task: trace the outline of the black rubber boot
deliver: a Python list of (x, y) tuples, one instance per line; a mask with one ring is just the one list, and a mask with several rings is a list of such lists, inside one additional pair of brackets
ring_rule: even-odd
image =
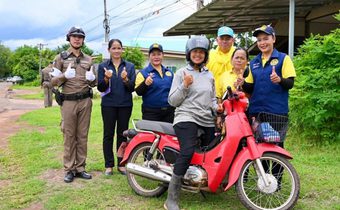
[(179, 196), (181, 188), (182, 182), (182, 176), (178, 176), (174, 174), (173, 173), (168, 189), (168, 194), (166, 202), (164, 204), (164, 208), (168, 210), (178, 210), (180, 209), (178, 204), (179, 202)]

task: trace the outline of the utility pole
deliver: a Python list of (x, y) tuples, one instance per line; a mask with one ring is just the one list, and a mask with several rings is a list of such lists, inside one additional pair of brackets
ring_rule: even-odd
[(105, 32), (104, 41), (107, 42), (109, 41), (109, 35), (110, 29), (108, 21), (108, 17), (106, 5), (106, 0), (104, 0), (104, 17), (103, 26), (105, 30)]
[(103, 49), (103, 59), (109, 59), (109, 55), (107, 51), (107, 47), (109, 40), (109, 36), (110, 30), (108, 17), (109, 17), (107, 13), (106, 0), (104, 0), (104, 17), (103, 26), (105, 31), (104, 32), (104, 42), (102, 47)]
[(45, 45), (48, 45), (46, 44), (41, 43), (37, 44), (37, 46), (39, 50), (39, 73), (41, 76), (41, 68), (42, 58), (41, 51)]
[(204, 7), (204, 3), (203, 5), (204, 1), (205, 0), (197, 0), (197, 11)]

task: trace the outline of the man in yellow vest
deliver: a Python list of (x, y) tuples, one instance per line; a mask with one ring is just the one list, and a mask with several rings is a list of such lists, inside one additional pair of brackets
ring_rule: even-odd
[(218, 44), (218, 46), (216, 49), (210, 50), (208, 64), (207, 62), (207, 67), (213, 74), (215, 81), (215, 85), (219, 79), (222, 74), (227, 71), (232, 71), (231, 58), (233, 53), (235, 49), (234, 44), (234, 34), (233, 30), (229, 27), (225, 26), (223, 26), (218, 29), (217, 36), (216, 40)]

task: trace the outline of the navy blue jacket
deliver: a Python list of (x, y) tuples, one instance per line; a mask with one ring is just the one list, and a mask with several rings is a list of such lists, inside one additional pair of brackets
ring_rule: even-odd
[[(101, 92), (105, 92), (109, 86), (109, 84), (106, 84), (104, 80), (104, 66), (107, 70), (111, 69), (113, 72), (111, 79), (111, 92), (104, 96), (103, 95), (101, 104), (102, 106), (117, 107), (129, 107), (133, 105), (132, 100), (132, 92), (134, 91), (135, 81), (136, 76), (134, 64), (124, 60), (122, 60), (118, 68), (118, 74), (111, 60), (111, 59), (101, 63), (98, 68), (98, 82), (97, 89)], [(120, 75), (124, 67), (125, 67), (128, 74), (129, 81), (126, 83), (124, 83)]]
[[(161, 77), (157, 70), (153, 68), (154, 67), (150, 64), (139, 72), (143, 75), (144, 79), (148, 77), (150, 75), (148, 74), (153, 74), (153, 83), (149, 86), (145, 85), (147, 89), (145, 93), (143, 94), (142, 95), (143, 104), (142, 105), (143, 107), (152, 108), (161, 108), (170, 107), (168, 100), (169, 93), (173, 79), (174, 74), (171, 70), (166, 68), (162, 65), (162, 69), (163, 77)], [(145, 84), (144, 81), (143, 84)]]
[(251, 114), (262, 112), (267, 112), (277, 114), (288, 114), (288, 89), (283, 88), (281, 85), (272, 83), (270, 79), (270, 75), (272, 72), (272, 68), (271, 61), (275, 59), (277, 60), (277, 64), (275, 66), (276, 73), (282, 78), (282, 68), (284, 59), (287, 55), (278, 51), (275, 48), (269, 60), (268, 60), (263, 67), (261, 56), (262, 58), (262, 52), (258, 55), (250, 62), (250, 66), (253, 77), (254, 83), (254, 88), (253, 93), (250, 99), (249, 112)]

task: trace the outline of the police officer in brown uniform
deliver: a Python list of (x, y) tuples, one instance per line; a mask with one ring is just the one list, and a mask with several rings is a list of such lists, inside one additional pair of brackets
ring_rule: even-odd
[(64, 139), (64, 156), (63, 158), (65, 174), (64, 181), (68, 183), (73, 181), (74, 177), (78, 177), (86, 179), (92, 179), (91, 175), (85, 171), (87, 152), (88, 131), (89, 131), (92, 103), (92, 88), (97, 84), (95, 73), (92, 64), (92, 58), (88, 55), (84, 54), (80, 49), (84, 43), (85, 35), (84, 31), (80, 28), (72, 27), (66, 36), (66, 40), (70, 42), (70, 48), (56, 56), (54, 63), (54, 68), (51, 74), (52, 78), (52, 86), (62, 86), (62, 92), (61, 96), (62, 100), (61, 110), (63, 122), (62, 128)]
[(52, 105), (52, 86), (50, 80), (50, 74), (52, 70), (53, 62), (50, 62), (50, 64), (42, 70), (41, 79), (41, 85), (44, 90), (44, 107), (51, 107)]

